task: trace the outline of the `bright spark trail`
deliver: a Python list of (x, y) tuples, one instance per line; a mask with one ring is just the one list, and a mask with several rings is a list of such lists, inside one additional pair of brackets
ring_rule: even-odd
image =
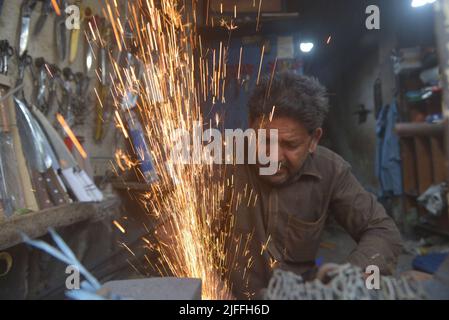
[[(115, 109), (114, 114), (118, 129), (129, 139), (123, 120), (131, 111), (122, 105), (131, 94), (139, 96), (133, 110), (141, 120), (159, 178), (159, 182), (151, 184), (151, 191), (142, 200), (149, 213), (166, 222), (162, 231), (155, 234), (161, 244), (157, 248), (162, 258), (162, 265), (152, 266), (162, 274), (172, 274), (177, 277), (201, 278), (203, 283), (203, 299), (222, 299), (230, 297), (229, 269), (237, 268), (237, 253), (247, 246), (243, 238), (233, 239), (233, 218), (223, 219), (220, 202), (223, 198), (225, 187), (229, 187), (231, 178), (225, 181), (223, 171), (219, 179), (215, 179), (216, 172), (211, 163), (185, 164), (181, 161), (169, 157), (171, 149), (178, 141), (174, 133), (178, 128), (192, 133), (195, 121), (204, 123), (199, 104), (209, 98), (213, 101), (223, 101), (226, 76), (227, 48), (221, 42), (219, 51), (204, 53), (200, 39), (196, 32), (197, 0), (180, 1), (172, 0), (145, 0), (127, 1), (125, 13), (114, 1), (107, 0), (103, 14), (111, 25), (116, 45), (121, 53), (116, 57), (109, 51), (108, 56), (111, 66), (110, 75), (113, 85), (110, 91)], [(120, 149), (115, 156), (120, 169), (125, 170), (130, 167), (139, 168)], [(91, 39), (99, 47), (107, 45), (101, 38), (101, 31), (90, 25)], [(131, 52), (142, 65), (131, 63)], [(229, 30), (236, 29), (231, 20)], [(238, 204), (241, 197), (235, 195)], [(238, 9), (234, 8), (234, 17)], [(246, 268), (252, 264), (248, 262)]]

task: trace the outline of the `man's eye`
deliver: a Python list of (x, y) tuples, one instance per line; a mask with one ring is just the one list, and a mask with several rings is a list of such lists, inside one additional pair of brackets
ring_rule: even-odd
[(286, 144), (285, 146), (290, 149), (292, 149), (296, 148), (301, 144), (297, 143), (286, 143)]

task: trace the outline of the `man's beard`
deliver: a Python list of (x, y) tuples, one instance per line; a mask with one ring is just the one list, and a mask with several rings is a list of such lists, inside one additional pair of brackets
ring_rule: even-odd
[(296, 174), (288, 164), (288, 163), (284, 161), (279, 163), (277, 172), (273, 175), (259, 175), (260, 178), (264, 181), (273, 186), (278, 187), (288, 184), (295, 175)]

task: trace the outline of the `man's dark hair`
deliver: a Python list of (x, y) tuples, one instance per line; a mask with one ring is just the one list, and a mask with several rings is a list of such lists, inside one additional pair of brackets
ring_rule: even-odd
[(298, 75), (290, 72), (283, 72), (272, 77), (268, 76), (263, 77), (254, 90), (248, 102), (249, 114), (249, 120), (252, 122), (262, 116), (269, 116), (275, 106), (274, 116), (284, 116), (293, 118), (299, 121), (310, 133), (322, 126), (324, 120), (328, 112), (329, 106), (326, 89), (320, 83), (316, 78)]

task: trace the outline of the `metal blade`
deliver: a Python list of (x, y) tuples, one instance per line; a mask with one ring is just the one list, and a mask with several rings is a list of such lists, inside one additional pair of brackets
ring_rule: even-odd
[(86, 56), (86, 73), (89, 73), (90, 69), (91, 70), (93, 62), (93, 53), (92, 48), (90, 43), (88, 43), (88, 46)]
[(55, 21), (55, 32), (56, 42), (57, 52), (59, 56), (59, 57), (62, 61), (65, 60), (66, 54), (66, 29), (65, 22), (64, 18), (57, 17)]
[(26, 51), (28, 42), (29, 34), (30, 23), (31, 19), (30, 16), (25, 15), (21, 17), (21, 27), (19, 43), (19, 56), (22, 56), (25, 51)]
[(33, 36), (38, 36), (42, 30), (44, 26), (48, 16), (46, 15), (40, 15), (35, 25), (35, 28), (33, 32)]
[(0, 0), (0, 17), (2, 12), (4, 0)]
[(35, 25), (35, 30), (34, 28), (33, 35), (35, 36), (39, 35), (42, 30), (49, 15), (51, 11), (51, 1), (49, 0), (45, 0), (43, 4), (42, 5), (41, 13)]
[(41, 173), (45, 172), (52, 165), (52, 160), (48, 152), (50, 151), (45, 144), (45, 137), (25, 104), (14, 96), (14, 99), (18, 110), (17, 115), (17, 120), (19, 129), (24, 137), (25, 153), (33, 160), (30, 164), (35, 166), (37, 170)]
[(42, 127), (54, 150), (59, 161), (59, 166), (63, 169), (75, 167), (79, 167), (76, 161), (57, 131), (53, 127), (47, 119), (37, 108), (33, 108), (32, 111), (35, 116)]

